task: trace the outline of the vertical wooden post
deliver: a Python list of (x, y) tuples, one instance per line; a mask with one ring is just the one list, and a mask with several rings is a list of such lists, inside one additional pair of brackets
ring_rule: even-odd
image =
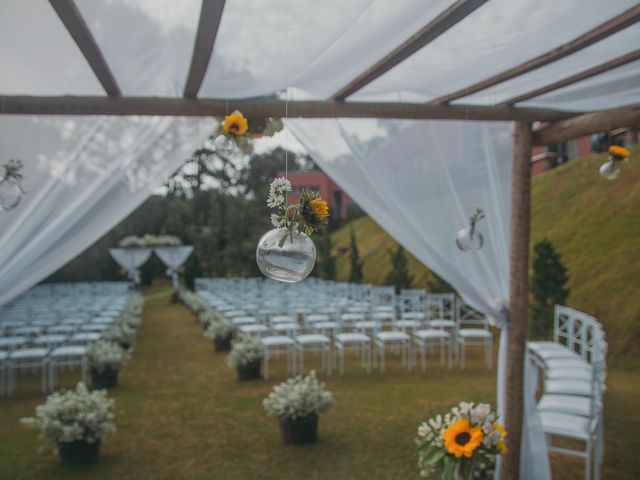
[(510, 294), (508, 310), (507, 355), (505, 386), (505, 426), (508, 433), (507, 440), (508, 452), (501, 462), (501, 480), (514, 480), (519, 478), (520, 452), (523, 414), (523, 384), (525, 353), (525, 343), (528, 313), (529, 281), (528, 277), (530, 226), (531, 155), (532, 145), (532, 132), (530, 123), (516, 122), (513, 144), (511, 211), (510, 270)]

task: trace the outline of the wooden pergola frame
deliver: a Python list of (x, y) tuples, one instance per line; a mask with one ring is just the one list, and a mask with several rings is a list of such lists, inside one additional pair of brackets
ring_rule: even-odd
[[(450, 103), (566, 57), (608, 37), (640, 20), (640, 3), (566, 43), (516, 66), (462, 89), (445, 95), (426, 103), (393, 103), (349, 102), (347, 98), (415, 53), (480, 8), (488, 0), (457, 0), (451, 6), (379, 61), (345, 85), (325, 101), (288, 101), (289, 117), (320, 118), (370, 117), (408, 119), (445, 119), (515, 121), (513, 158), (510, 259), (510, 294), (508, 310), (508, 357), (506, 377), (506, 423), (509, 452), (501, 463), (502, 479), (518, 479), (523, 403), (523, 370), (525, 358), (525, 336), (528, 311), (528, 283), (531, 165), (531, 149), (533, 145), (551, 144), (602, 131), (640, 125), (640, 104), (598, 112), (569, 112), (550, 109), (517, 107), (518, 103), (566, 86), (640, 59), (640, 49), (492, 106), (454, 104)], [(220, 116), (225, 114), (229, 103), (249, 117), (285, 116), (285, 102), (274, 98), (235, 100), (198, 98), (198, 93), (207, 70), (224, 10), (225, 0), (203, 0), (191, 63), (182, 98), (138, 97), (123, 97), (105, 59), (73, 0), (49, 0), (103, 87), (107, 96), (64, 96), (58, 97), (0, 96), (0, 115), (119, 115)], [(545, 126), (533, 132), (532, 122), (546, 122)]]

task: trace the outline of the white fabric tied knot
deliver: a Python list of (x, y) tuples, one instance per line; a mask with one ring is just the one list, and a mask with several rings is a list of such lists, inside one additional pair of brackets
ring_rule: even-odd
[(179, 288), (178, 270), (186, 261), (193, 251), (193, 246), (165, 246), (161, 247), (155, 247), (154, 251), (159, 258), (168, 268), (166, 274), (172, 278), (172, 286), (175, 291)]

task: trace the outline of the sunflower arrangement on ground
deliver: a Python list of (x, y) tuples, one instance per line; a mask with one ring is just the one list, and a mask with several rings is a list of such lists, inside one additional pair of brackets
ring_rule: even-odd
[(444, 480), (473, 479), (492, 479), (496, 456), (506, 452), (505, 438), (506, 434), (504, 427), (496, 422), (496, 416), (490, 405), (462, 402), (444, 415), (437, 415), (419, 425), (416, 441), (418, 451), (420, 474), (425, 477), (433, 475), (440, 471)]
[[(276, 228), (285, 228), (291, 233), (296, 230), (309, 236), (323, 228), (328, 224), (329, 210), (327, 202), (323, 200), (317, 192), (311, 192), (304, 190), (301, 192), (298, 203), (287, 206), (286, 201), (287, 194), (291, 189), (291, 185), (288, 179), (284, 178), (275, 178), (270, 186), (270, 190), (267, 201), (267, 206), (276, 211), (271, 216), (271, 223)], [(286, 239), (287, 235), (285, 234), (280, 242), (281, 247)]]

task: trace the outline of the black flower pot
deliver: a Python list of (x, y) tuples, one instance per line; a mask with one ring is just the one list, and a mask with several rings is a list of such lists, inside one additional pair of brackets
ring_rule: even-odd
[(121, 341), (117, 343), (125, 350), (126, 351), (130, 350), (131, 344), (130, 342), (125, 342)]
[(236, 368), (237, 372), (238, 380), (246, 380), (259, 379), (261, 375), (260, 374), (261, 362), (262, 361), (258, 360), (242, 366), (239, 366)]
[(313, 414), (308, 416), (294, 419), (280, 419), (280, 429), (282, 442), (286, 444), (293, 444), (295, 445), (315, 443), (317, 439), (318, 419), (318, 414)]
[(232, 336), (220, 339), (214, 339), (214, 343), (215, 351), (218, 352), (226, 352), (231, 350), (231, 346)]
[(77, 440), (79, 441), (65, 442), (58, 442), (58, 453), (63, 465), (68, 466), (80, 466), (95, 463), (99, 455), (100, 447), (101, 443), (100, 440), (91, 443), (83, 440)]
[(99, 371), (91, 368), (92, 387), (94, 390), (103, 389), (108, 389), (117, 386), (118, 370), (107, 369)]

